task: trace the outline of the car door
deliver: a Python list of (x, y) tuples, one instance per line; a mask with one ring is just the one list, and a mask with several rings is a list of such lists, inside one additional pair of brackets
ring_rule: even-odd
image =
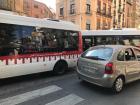
[(135, 48), (133, 49), (137, 59), (137, 68), (139, 72), (139, 79), (140, 77), (140, 49), (137, 49)]
[(125, 57), (126, 71), (126, 77), (129, 82), (135, 80), (139, 78), (138, 62), (135, 55), (134, 50), (133, 52), (132, 48), (127, 48), (125, 51)]

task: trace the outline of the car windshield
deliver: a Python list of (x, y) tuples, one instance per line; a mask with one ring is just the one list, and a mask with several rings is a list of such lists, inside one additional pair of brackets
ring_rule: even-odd
[(93, 49), (90, 49), (86, 51), (86, 52), (82, 54), (82, 57), (95, 60), (105, 60), (105, 61), (110, 59), (112, 55), (113, 51), (113, 49), (111, 48), (97, 48)]

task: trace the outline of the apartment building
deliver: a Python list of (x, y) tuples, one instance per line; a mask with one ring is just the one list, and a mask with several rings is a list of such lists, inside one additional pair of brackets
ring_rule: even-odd
[(133, 9), (134, 2), (131, 0), (113, 0), (113, 28), (122, 28), (126, 27), (127, 28), (132, 28), (133, 26), (133, 22), (134, 24), (133, 20), (134, 22), (133, 15), (134, 7)]
[(25, 15), (32, 17), (41, 18), (55, 18), (55, 13), (52, 12), (45, 4), (32, 0), (24, 0), (24, 9)]
[(11, 11), (14, 13), (21, 14), (19, 15), (24, 15), (23, 6), (23, 0), (0, 0), (0, 10)]
[(113, 28), (112, 23), (112, 0), (56, 0), (56, 15), (57, 19), (65, 20), (70, 21), (80, 26), (82, 30), (93, 30), (98, 29), (96, 30), (105, 29), (103, 30)]
[(140, 0), (136, 0), (135, 11), (134, 20), (136, 21), (134, 23), (136, 28), (140, 28)]
[[(55, 13), (50, 10), (45, 4), (38, 2), (34, 0), (0, 0), (0, 10), (11, 11), (15, 14), (23, 15), (31, 17), (42, 18), (55, 18)], [(5, 13), (7, 13), (6, 11)]]

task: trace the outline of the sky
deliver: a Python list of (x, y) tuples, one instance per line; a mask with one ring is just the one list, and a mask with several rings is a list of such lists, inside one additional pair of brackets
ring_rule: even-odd
[(52, 9), (56, 10), (56, 0), (35, 0), (43, 3), (44, 3), (49, 7), (54, 8)]

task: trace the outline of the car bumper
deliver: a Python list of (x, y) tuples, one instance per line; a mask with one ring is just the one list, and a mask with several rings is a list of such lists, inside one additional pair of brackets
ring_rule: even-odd
[(115, 79), (113, 75), (109, 75), (105, 74), (102, 78), (95, 78), (82, 73), (78, 70), (77, 69), (77, 74), (79, 78), (86, 81), (94, 84), (100, 86), (110, 88), (112, 87), (115, 80)]

